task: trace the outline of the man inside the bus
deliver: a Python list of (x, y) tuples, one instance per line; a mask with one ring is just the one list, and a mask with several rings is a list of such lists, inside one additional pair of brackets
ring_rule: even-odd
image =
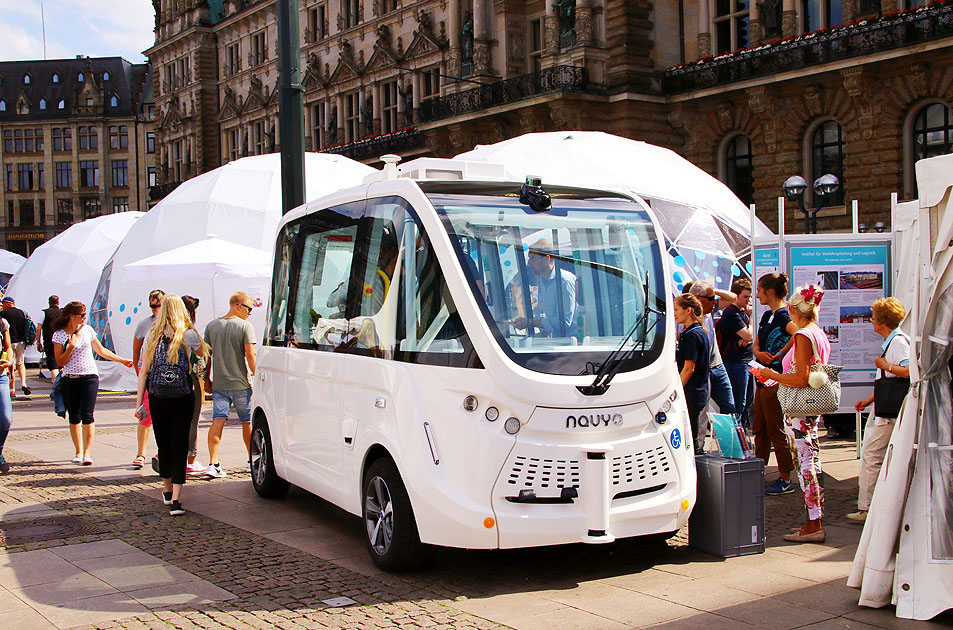
[(537, 300), (532, 313), (532, 318), (518, 317), (511, 322), (518, 329), (523, 329), (530, 325), (539, 330), (542, 336), (553, 337), (574, 337), (577, 329), (576, 318), (576, 276), (568, 270), (557, 268), (552, 242), (542, 239), (532, 244), (527, 257), (527, 265), (532, 272), (530, 282), (535, 282), (537, 287)]

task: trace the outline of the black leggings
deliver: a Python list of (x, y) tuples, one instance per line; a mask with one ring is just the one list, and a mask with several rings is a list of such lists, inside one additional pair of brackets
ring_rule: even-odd
[(189, 431), (191, 422), (193, 405), (193, 395), (189, 394), (181, 397), (166, 398), (150, 395), (149, 401), (154, 433), (158, 449), (159, 471), (160, 477), (164, 479), (171, 478), (173, 484), (184, 484), (186, 477), (186, 467), (189, 444)]
[(68, 377), (64, 375), (60, 382), (60, 387), (70, 424), (94, 424), (94, 412), (98, 389), (99, 379), (98, 375), (85, 375), (77, 377)]

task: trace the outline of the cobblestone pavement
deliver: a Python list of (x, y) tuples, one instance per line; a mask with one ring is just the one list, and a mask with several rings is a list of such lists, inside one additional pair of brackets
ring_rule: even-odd
[[(831, 463), (825, 484), (829, 544), (786, 548), (774, 565), (768, 555), (724, 562), (689, 549), (685, 532), (662, 544), (630, 539), (600, 546), (577, 545), (512, 551), (435, 550), (427, 567), (400, 575), (384, 574), (352, 560), (361, 525), (360, 520), (294, 487), (288, 499), (264, 505), (265, 518), (289, 507), (316, 519), (315, 536), (327, 536), (323, 553), (310, 553), (226, 522), (196, 510), (172, 519), (157, 498), (158, 477), (149, 474), (103, 479), (85, 470), (28, 454), (48, 441), (68, 444), (67, 432), (42, 403), (16, 402), (14, 418), (30, 416), (32, 426), (12, 433), (4, 452), (15, 470), (0, 478), (0, 510), (38, 503), (63, 515), (77, 517), (105, 533), (10, 545), (6, 553), (116, 538), (236, 595), (234, 600), (168, 608), (89, 626), (78, 611), (75, 625), (91, 628), (141, 630), (167, 628), (247, 629), (374, 628), (506, 628), (488, 619), (522, 619), (523, 610), (495, 613), (472, 602), (493, 601), (523, 609), (538, 594), (541, 614), (535, 623), (506, 622), (517, 627), (613, 628), (665, 624), (669, 627), (757, 627), (790, 628), (821, 623), (831, 628), (918, 627), (895, 619), (891, 611), (868, 611), (856, 608), (856, 593), (842, 584), (860, 530), (842, 517), (855, 508), (856, 477), (838, 472), (853, 466), (853, 443), (825, 442), (824, 455)], [(768, 547), (780, 547), (779, 536), (803, 520), (803, 503), (799, 492), (766, 501)], [(642, 581), (648, 585), (628, 592), (621, 604), (606, 598), (605, 607), (632, 607), (632, 621), (615, 611), (599, 617), (589, 613), (605, 584), (632, 584)], [(745, 595), (722, 609), (679, 599), (679, 591), (696, 592), (688, 586)], [(103, 427), (99, 435), (134, 441), (135, 423)], [(224, 480), (189, 480), (186, 491), (197, 495)], [(131, 413), (132, 399), (101, 400), (100, 407)], [(228, 481), (251, 485), (243, 468), (230, 468)], [(798, 584), (782, 594), (764, 585), (777, 579)], [(780, 623), (785, 608), (793, 608), (803, 615), (797, 623)], [(334, 608), (323, 601), (339, 597), (352, 598), (357, 604)], [(817, 576), (793, 576), (797, 571), (817, 571)], [(678, 608), (652, 614), (658, 605)], [(571, 600), (592, 593), (584, 605)], [(556, 622), (541, 624), (548, 610)], [(951, 618), (943, 617), (942, 625), (953, 625)], [(348, 553), (334, 554), (334, 545)]]

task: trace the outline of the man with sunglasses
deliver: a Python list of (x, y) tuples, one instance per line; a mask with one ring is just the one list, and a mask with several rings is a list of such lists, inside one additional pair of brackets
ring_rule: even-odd
[[(148, 299), (151, 315), (138, 323), (134, 332), (133, 349), (133, 355), (132, 359), (138, 375), (142, 360), (141, 351), (146, 336), (153, 325), (165, 294), (162, 289), (155, 289), (149, 293)], [(136, 469), (141, 469), (145, 461), (145, 451), (151, 431), (152, 421), (149, 411), (148, 397), (146, 392), (143, 401), (145, 412), (140, 420), (137, 429), (137, 454), (132, 465)], [(153, 468), (158, 473), (158, 457), (153, 456)]]
[(212, 478), (226, 477), (226, 473), (218, 460), (218, 453), (224, 426), (233, 405), (242, 425), (242, 437), (248, 452), (251, 437), (250, 410), (251, 384), (249, 376), (254, 374), (256, 366), (255, 334), (252, 324), (247, 320), (256, 305), (247, 293), (240, 291), (232, 295), (229, 300), (230, 310), (226, 315), (209, 322), (205, 330), (204, 339), (211, 349), (206, 370), (206, 391), (212, 391), (213, 409), (213, 421), (208, 433), (209, 465), (205, 473)]
[(726, 305), (732, 303), (737, 299), (737, 295), (732, 292), (714, 288), (710, 282), (699, 280), (686, 285), (682, 292), (690, 293), (698, 298), (702, 305), (704, 320), (704, 328), (710, 339), (712, 348), (710, 362), (710, 398), (716, 403), (721, 414), (735, 414), (734, 398), (729, 377), (716, 341), (712, 312), (718, 309), (720, 299)]

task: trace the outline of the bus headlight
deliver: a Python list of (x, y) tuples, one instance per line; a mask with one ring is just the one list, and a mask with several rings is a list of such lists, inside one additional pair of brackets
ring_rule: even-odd
[(486, 419), (491, 422), (495, 422), (499, 417), (499, 411), (495, 406), (491, 406), (486, 409), (485, 414)]
[(521, 425), (520, 420), (514, 417), (510, 417), (505, 421), (504, 426), (505, 431), (509, 434), (514, 435), (520, 431)]
[(469, 395), (464, 398), (463, 406), (466, 411), (471, 412), (475, 411), (479, 407), (478, 399), (473, 395)]
[(673, 402), (678, 398), (678, 392), (676, 388), (670, 395), (662, 404), (660, 408), (660, 412), (666, 413), (670, 411)]

